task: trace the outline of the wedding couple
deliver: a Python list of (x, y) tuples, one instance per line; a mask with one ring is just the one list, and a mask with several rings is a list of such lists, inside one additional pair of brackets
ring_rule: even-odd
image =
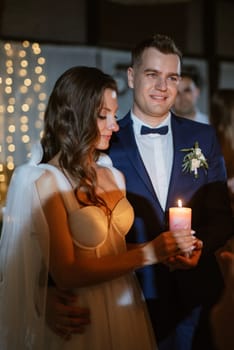
[[(98, 128), (89, 122), (89, 132), (84, 133), (70, 155), (67, 151), (71, 146), (69, 138), (76, 130), (83, 130), (85, 123), (71, 129), (72, 122), (76, 126), (74, 110), (65, 103), (59, 107), (53, 118), (53, 102), (50, 106), (51, 111), (47, 112), (46, 137), (42, 161), (56, 168), (55, 175), (46, 179), (47, 187), (39, 192), (46, 219), (42, 222), (34, 219), (34, 226), (28, 239), (37, 238), (39, 222), (41, 236), (39, 240), (41, 249), (47, 252), (45, 265), (31, 266), (25, 261), (25, 272), (29, 268), (43, 276), (40, 286), (45, 291), (47, 273), (41, 274), (48, 269), (57, 286), (78, 288), (77, 306), (88, 306), (81, 301), (90, 301), (90, 312), (91, 322), (81, 335), (72, 334), (69, 340), (64, 341), (60, 348), (67, 349), (79, 348), (88, 349), (83, 339), (91, 342), (94, 350), (99, 349), (104, 335), (102, 317), (110, 325), (104, 312), (113, 301), (109, 283), (104, 281), (110, 279), (114, 289), (115, 303), (118, 302), (119, 310), (127, 305), (134, 305), (132, 317), (119, 318), (109, 314), (114, 322), (107, 332), (111, 343), (111, 331), (115, 335), (115, 329), (121, 329), (126, 348), (130, 349), (127, 342), (132, 336), (131, 326), (139, 333), (135, 345), (141, 347), (141, 338), (149, 338), (148, 347), (154, 349), (155, 345), (145, 309), (140, 307), (141, 319), (134, 316), (142, 301), (136, 281), (128, 280), (125, 285), (131, 286), (134, 296), (127, 295), (127, 299), (117, 298), (117, 290), (122, 297), (124, 281), (121, 277), (118, 290), (118, 278), (127, 272), (135, 270), (144, 295), (159, 350), (213, 349), (209, 329), (209, 311), (222, 291), (223, 282), (214, 253), (233, 233), (231, 212), (226, 185), (226, 173), (222, 155), (212, 127), (175, 116), (170, 110), (174, 103), (180, 78), (181, 54), (171, 39), (163, 35), (156, 35), (138, 44), (132, 54), (132, 63), (128, 71), (129, 87), (133, 89), (133, 106), (130, 112), (116, 124), (114, 117), (117, 106), (114, 94), (114, 84), (106, 97), (96, 117)], [(79, 307), (72, 307), (71, 297), (63, 291), (63, 297), (50, 303), (50, 309), (53, 315), (52, 326), (57, 333), (72, 332), (80, 328)], [(168, 230), (168, 209), (176, 205), (179, 198), (183, 200), (184, 206), (192, 207), (192, 228), (196, 233), (197, 240), (185, 235), (181, 241)], [(197, 167), (197, 177), (193, 171), (183, 172), (184, 156), (183, 148), (193, 152), (196, 142), (209, 167)], [(42, 234), (47, 231), (49, 225), (51, 247), (63, 246), (64, 250), (70, 252), (75, 262), (71, 269), (78, 269), (76, 285), (72, 285), (72, 272), (66, 273), (61, 255), (55, 254)], [(78, 233), (69, 243), (57, 233), (63, 231), (62, 223), (66, 216), (61, 208), (61, 200), (54, 182), (54, 177), (62, 192), (69, 193), (62, 198), (67, 211), (75, 213), (69, 224)], [(0, 256), (3, 266), (1, 295), (4, 295), (4, 280), (7, 270), (3, 251), (10, 243), (3, 234)], [(34, 335), (28, 327), (26, 334), (27, 349), (41, 349), (32, 345)], [(94, 147), (105, 150), (113, 133), (108, 156), (100, 158)], [(41, 262), (44, 258), (38, 248), (34, 250), (29, 249), (28, 255)], [(111, 231), (107, 237), (100, 219), (103, 212)], [(80, 228), (91, 215), (94, 224), (85, 232)], [(58, 128), (56, 119), (60, 112), (67, 118)], [(91, 262), (97, 254), (100, 260), (87, 268), (87, 255)], [(92, 90), (89, 97), (90, 103), (83, 111), (85, 116), (92, 107)], [(125, 349), (118, 344), (117, 337), (109, 349)], [(54, 204), (59, 208), (60, 216), (53, 217)], [(126, 221), (131, 228), (126, 237), (128, 251), (125, 245), (124, 236), (127, 232)], [(131, 213), (129, 202), (134, 210), (134, 221), (131, 227)], [(46, 195), (51, 191), (56, 195), (52, 202)], [(72, 89), (67, 93), (70, 99), (76, 100)], [(163, 133), (153, 130), (144, 131), (148, 128), (163, 128)], [(184, 255), (183, 251), (193, 248), (191, 256)], [(126, 181), (127, 198), (125, 198), (125, 183), (119, 170), (123, 173)], [(74, 192), (78, 198), (79, 210), (74, 202)], [(96, 207), (94, 214), (89, 213), (91, 204)], [(24, 252), (24, 245), (28, 242), (20, 243), (20, 251), (17, 252)], [(110, 257), (120, 253), (120, 258), (113, 261)], [(4, 337), (4, 322), (0, 320), (3, 327), (0, 342)], [(90, 329), (95, 330), (95, 338), (91, 339)], [(145, 331), (137, 331), (139, 325), (144, 325)], [(100, 292), (105, 284), (104, 301)], [(68, 136), (64, 145), (61, 141), (64, 135)], [(87, 139), (92, 146), (88, 154)], [(41, 172), (35, 174), (35, 180), (42, 176)], [(82, 167), (75, 167), (78, 158)], [(49, 296), (54, 287), (47, 287)], [(29, 281), (36, 282), (31, 273)], [(13, 324), (15, 310), (11, 310)], [(130, 299), (139, 302), (127, 304)], [(74, 103), (77, 108), (82, 99)], [(23, 299), (31, 296), (18, 295)], [(97, 135), (101, 135), (101, 145)], [(71, 261), (68, 253), (66, 261)], [(91, 158), (82, 155), (92, 154)], [(64, 274), (61, 280), (61, 269)]]

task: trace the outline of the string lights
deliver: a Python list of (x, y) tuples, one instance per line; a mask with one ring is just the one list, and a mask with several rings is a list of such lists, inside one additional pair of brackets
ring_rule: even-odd
[(26, 40), (22, 42), (0, 42), (0, 51), (1, 55), (0, 64), (0, 206), (4, 204), (7, 188), (11, 174), (15, 167), (26, 161), (27, 157), (30, 152), (32, 143), (40, 139), (43, 125), (44, 112), (46, 107), (47, 97), (44, 87), (47, 77), (45, 73), (45, 65), (46, 61), (42, 54), (40, 45), (37, 43), (31, 43)]

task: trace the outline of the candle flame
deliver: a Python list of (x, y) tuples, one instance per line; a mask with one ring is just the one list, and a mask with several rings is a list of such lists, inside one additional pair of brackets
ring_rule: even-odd
[(182, 205), (182, 200), (180, 198), (178, 201), (178, 207), (180, 207), (181, 209)]

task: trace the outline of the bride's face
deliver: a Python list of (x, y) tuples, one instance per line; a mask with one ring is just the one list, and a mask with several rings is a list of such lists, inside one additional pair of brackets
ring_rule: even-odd
[(112, 133), (118, 131), (119, 129), (116, 118), (116, 114), (118, 109), (117, 95), (115, 91), (111, 89), (106, 89), (104, 93), (103, 100), (103, 104), (99, 115), (97, 121), (97, 125), (99, 130), (100, 136), (98, 143), (97, 142), (96, 148), (100, 150), (104, 150), (108, 148)]

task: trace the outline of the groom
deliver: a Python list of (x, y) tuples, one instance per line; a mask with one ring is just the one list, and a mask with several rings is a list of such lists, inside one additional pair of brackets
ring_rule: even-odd
[[(168, 209), (177, 205), (178, 198), (183, 201), (183, 205), (192, 208), (192, 227), (196, 232), (196, 236), (203, 241), (203, 253), (195, 250), (190, 257), (179, 256), (165, 264), (159, 264), (141, 269), (137, 274), (146, 299), (160, 350), (169, 350), (212, 349), (212, 342), (210, 338), (208, 318), (210, 309), (219, 296), (223, 286), (222, 278), (214, 254), (215, 250), (224, 244), (233, 233), (231, 213), (226, 186), (226, 176), (223, 158), (213, 129), (209, 126), (175, 116), (170, 110), (176, 98), (181, 66), (181, 53), (171, 39), (163, 35), (155, 35), (136, 46), (132, 53), (132, 64), (128, 71), (128, 86), (133, 89), (133, 105), (131, 111), (119, 122), (120, 130), (114, 135), (109, 153), (115, 166), (123, 172), (126, 178), (127, 196), (135, 211), (135, 219), (133, 227), (127, 237), (128, 242), (144, 242), (153, 238), (168, 229)], [(185, 156), (191, 157), (189, 161), (184, 161)]]

